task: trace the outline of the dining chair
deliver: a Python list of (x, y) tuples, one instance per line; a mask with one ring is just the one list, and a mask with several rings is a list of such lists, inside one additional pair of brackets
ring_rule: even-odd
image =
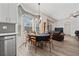
[(47, 44), (50, 44), (48, 46), (50, 49), (50, 53), (53, 46), (53, 43), (50, 35), (46, 37), (48, 38), (44, 41), (46, 47)]
[[(30, 44), (35, 46), (35, 54), (37, 51), (37, 46), (38, 42), (36, 40), (36, 36), (34, 35), (28, 35), (29, 37), (29, 43), (32, 43)], [(31, 48), (31, 47), (30, 46), (30, 48)]]
[(36, 37), (37, 41), (37, 42), (41, 44), (41, 45), (43, 49), (45, 44), (45, 47), (48, 43), (49, 45), (50, 51), (51, 53), (52, 43), (52, 39), (50, 38), (50, 34), (49, 36), (38, 36)]

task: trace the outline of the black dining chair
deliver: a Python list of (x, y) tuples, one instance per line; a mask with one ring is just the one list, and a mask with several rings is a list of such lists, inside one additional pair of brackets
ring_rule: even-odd
[(45, 47), (48, 43), (49, 45), (50, 51), (51, 53), (51, 48), (52, 42), (50, 38), (50, 34), (49, 36), (36, 36), (36, 40), (40, 45), (41, 43), (42, 49), (44, 46), (45, 43)]

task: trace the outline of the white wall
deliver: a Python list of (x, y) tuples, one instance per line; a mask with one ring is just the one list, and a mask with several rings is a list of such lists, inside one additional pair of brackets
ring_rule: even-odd
[(64, 33), (67, 34), (72, 35), (70, 36), (75, 36), (75, 31), (78, 30), (79, 30), (79, 17), (75, 18), (70, 18), (72, 19), (68, 18), (70, 19), (65, 19), (58, 21), (54, 24), (54, 27), (63, 27), (64, 29)]
[(71, 36), (75, 36), (75, 31), (78, 30), (79, 30), (79, 17), (77, 18), (73, 18), (71, 22)]
[(55, 22), (54, 22), (52, 27), (53, 29), (54, 31), (56, 27), (60, 27), (64, 28), (64, 26), (65, 20), (60, 20)]
[(64, 22), (66, 21), (62, 20), (60, 20), (55, 23), (55, 27), (64, 27)]
[(75, 31), (78, 30), (79, 30), (79, 17), (77, 18), (67, 19), (70, 21), (66, 21), (64, 26), (65, 30), (66, 35), (67, 34), (70, 34), (71, 36), (75, 36)]

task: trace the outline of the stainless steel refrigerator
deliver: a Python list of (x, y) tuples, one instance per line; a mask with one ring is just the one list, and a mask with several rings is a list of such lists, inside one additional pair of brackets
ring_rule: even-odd
[(15, 24), (11, 23), (0, 23), (0, 56), (15, 56), (16, 54), (16, 37), (15, 28)]

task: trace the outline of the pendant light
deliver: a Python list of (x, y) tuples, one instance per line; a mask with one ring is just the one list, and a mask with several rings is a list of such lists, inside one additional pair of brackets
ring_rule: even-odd
[(40, 11), (40, 3), (38, 3), (38, 15), (37, 16), (38, 20), (37, 20), (39, 24), (41, 22), (41, 18)]

